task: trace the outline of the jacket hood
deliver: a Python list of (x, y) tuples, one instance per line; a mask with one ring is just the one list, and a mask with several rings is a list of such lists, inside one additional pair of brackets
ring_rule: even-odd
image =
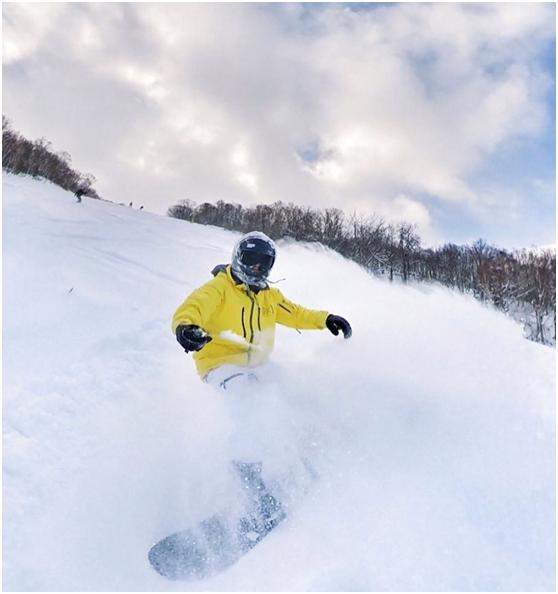
[(211, 274), (215, 277), (220, 273), (222, 272), (226, 273), (226, 270), (228, 265), (224, 264), (218, 264), (211, 270)]

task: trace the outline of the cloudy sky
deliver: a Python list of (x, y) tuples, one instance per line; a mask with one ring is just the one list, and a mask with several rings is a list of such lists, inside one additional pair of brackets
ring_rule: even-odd
[(160, 212), (184, 197), (198, 202), (222, 199), (248, 204), (278, 201), (377, 213), (390, 220), (416, 222), (425, 244), (471, 241), (480, 237), (507, 248), (555, 243), (555, 10), (553, 4), (215, 4), (79, 3), (37, 4), (3, 3), (3, 111), (15, 128), (31, 139), (47, 137), (57, 150), (68, 150), (77, 169), (95, 174), (100, 195)]

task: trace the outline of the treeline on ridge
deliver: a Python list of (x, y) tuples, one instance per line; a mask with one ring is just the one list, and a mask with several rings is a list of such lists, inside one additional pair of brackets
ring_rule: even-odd
[(346, 215), (339, 209), (317, 209), (279, 202), (248, 207), (221, 201), (197, 205), (193, 201), (185, 200), (169, 208), (168, 216), (206, 225), (214, 225), (231, 230), (245, 232), (259, 229), (275, 240), (290, 237), (299, 241), (319, 242), (363, 266), (370, 272), (390, 279), (399, 278), (403, 280), (434, 281), (473, 295), (484, 302), (488, 302), (524, 324), (528, 339), (547, 344), (556, 344), (556, 257), (553, 251), (508, 251), (494, 247), (480, 239), (470, 246), (449, 243), (435, 249), (423, 248), (415, 226), (408, 223), (389, 224), (377, 216)]
[(46, 179), (66, 190), (74, 192), (81, 190), (83, 195), (93, 198), (100, 198), (93, 186), (96, 180), (92, 174), (83, 174), (71, 168), (71, 156), (66, 152), (54, 152), (51, 143), (43, 138), (33, 141), (29, 141), (18, 132), (13, 130), (8, 119), (3, 114), (2, 119), (2, 168), (10, 173), (19, 174), (25, 174)]

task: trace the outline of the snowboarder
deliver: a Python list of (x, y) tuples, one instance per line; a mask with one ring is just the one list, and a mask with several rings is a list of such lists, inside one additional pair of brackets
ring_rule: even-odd
[(86, 195), (87, 191), (86, 190), (82, 188), (78, 188), (74, 193), (76, 197), (76, 201), (79, 203), (83, 202), (82, 201), (82, 196)]
[(204, 576), (223, 569), (233, 563), (253, 547), (286, 517), (284, 506), (269, 490), (263, 479), (260, 455), (265, 446), (266, 431), (260, 426), (262, 415), (254, 412), (259, 406), (265, 408), (264, 396), (252, 398), (253, 390), (245, 389), (258, 380), (254, 368), (266, 361), (273, 348), (276, 323), (299, 329), (328, 329), (336, 336), (341, 331), (346, 339), (351, 336), (351, 327), (345, 318), (326, 312), (307, 309), (286, 299), (278, 289), (268, 287), (268, 276), (275, 262), (276, 250), (274, 242), (262, 232), (252, 232), (243, 236), (234, 247), (231, 265), (217, 265), (212, 272), (214, 278), (190, 294), (173, 315), (172, 328), (178, 341), (187, 353), (192, 352), (198, 372), (204, 381), (227, 392), (225, 399), (238, 423), (230, 450), (233, 464), (247, 498), (247, 508), (231, 532), (217, 515), (200, 524), (197, 531), (187, 530), (173, 534), (154, 545), (149, 552), (149, 561), (160, 574), (173, 579), (186, 579), (193, 576)]
[(307, 309), (288, 300), (278, 289), (268, 287), (268, 277), (276, 259), (276, 248), (274, 242), (263, 233), (255, 231), (243, 236), (234, 247), (231, 265), (217, 265), (212, 272), (214, 278), (190, 294), (173, 315), (172, 328), (178, 341), (187, 353), (192, 352), (198, 372), (204, 381), (228, 390), (231, 382), (248, 382), (256, 379), (253, 369), (267, 360), (273, 348), (276, 323), (298, 329), (328, 329), (336, 336), (341, 331), (347, 340), (352, 334), (351, 325), (343, 317), (323, 311)]

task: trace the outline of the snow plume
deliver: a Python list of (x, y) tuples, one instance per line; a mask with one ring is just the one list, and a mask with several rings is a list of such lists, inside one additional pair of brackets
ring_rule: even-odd
[(173, 584), (159, 577), (147, 564), (146, 552), (157, 539), (238, 503), (238, 487), (231, 469), (228, 442), (245, 420), (232, 416), (227, 398), (202, 382), (170, 332), (170, 317), (185, 295), (208, 279), (214, 264), (226, 261), (238, 235), (89, 199), (77, 205), (71, 195), (47, 183), (5, 175), (4, 186), (4, 589), (9, 590), (284, 590), (551, 590), (555, 588), (554, 350), (522, 339), (521, 328), (503, 315), (443, 288), (392, 285), (365, 274), (360, 267), (321, 247), (279, 241), (276, 275), (287, 278), (280, 288), (291, 300), (348, 317), (355, 331), (347, 342), (324, 331), (297, 332), (278, 326), (275, 353), (260, 373), (259, 388), (248, 395), (254, 404), (245, 408), (273, 444), (263, 463), (267, 478), (288, 505), (288, 518), (255, 549), (223, 574), (201, 582)]

